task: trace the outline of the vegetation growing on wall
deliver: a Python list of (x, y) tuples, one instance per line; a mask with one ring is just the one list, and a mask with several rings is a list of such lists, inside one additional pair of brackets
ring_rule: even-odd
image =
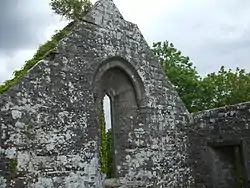
[(11, 158), (13, 159), (9, 159), (8, 170), (10, 174), (11, 177), (15, 177), (17, 172), (17, 170), (18, 160), (15, 158)]
[(20, 70), (16, 71), (14, 71), (13, 76), (13, 78), (9, 80), (6, 80), (3, 85), (0, 85), (0, 94), (2, 94), (6, 91), (11, 87), (16, 84), (18, 80), (30, 70), (36, 63), (44, 58), (49, 52), (53, 53), (53, 50), (61, 39), (65, 37), (72, 29), (76, 22), (85, 15), (86, 15), (92, 6), (91, 2), (88, 0), (51, 0), (50, 3), (52, 9), (55, 13), (64, 17), (68, 19), (69, 20), (73, 20), (65, 27), (52, 36), (51, 40), (48, 41), (39, 47), (32, 59), (28, 60), (25, 64)]
[(19, 70), (18, 71), (14, 71), (12, 79), (5, 81), (3, 85), (0, 85), (0, 94), (2, 94), (6, 91), (11, 87), (16, 84), (18, 80), (28, 72), (34, 65), (41, 60), (50, 52), (55, 48), (59, 41), (63, 38), (70, 32), (73, 27), (75, 22), (73, 22), (75, 21), (71, 22), (65, 27), (61, 30), (60, 30), (55, 34), (52, 36), (51, 40), (48, 41), (39, 47), (35, 54), (34, 54), (33, 58), (27, 61), (26, 62), (24, 66)]
[(100, 151), (101, 159), (101, 171), (106, 174), (107, 172), (107, 141), (106, 128), (105, 117), (103, 108), (103, 104), (102, 102), (102, 107), (99, 119), (101, 132), (101, 153)]
[(109, 129), (106, 134), (107, 134), (107, 141), (106, 145), (107, 151), (107, 178), (115, 178), (116, 176), (116, 169), (114, 155), (115, 151), (114, 153), (114, 142), (112, 129)]
[(104, 109), (102, 105), (102, 109), (99, 120), (101, 129), (101, 153), (100, 151), (101, 159), (101, 170), (105, 175), (106, 173), (106, 178), (115, 178), (116, 176), (116, 168), (114, 158), (114, 142), (112, 129), (109, 129), (106, 133), (106, 127)]

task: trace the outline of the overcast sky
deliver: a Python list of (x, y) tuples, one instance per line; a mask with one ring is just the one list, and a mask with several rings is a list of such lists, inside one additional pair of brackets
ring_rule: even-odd
[[(241, 67), (250, 71), (250, 0), (156, 0), (152, 1), (146, 0), (113, 0), (116, 4), (125, 18), (137, 24), (150, 45), (154, 42), (168, 40), (174, 43), (177, 48), (183, 52), (183, 54), (190, 57), (197, 67), (200, 74), (203, 75), (218, 70), (222, 64), (229, 68)], [(56, 29), (62, 28), (67, 23), (58, 16), (53, 14), (49, 5), (49, 0), (0, 0), (0, 83), (11, 77), (13, 71), (19, 69), (24, 63), (24, 61), (30, 59), (40, 44), (49, 39)]]

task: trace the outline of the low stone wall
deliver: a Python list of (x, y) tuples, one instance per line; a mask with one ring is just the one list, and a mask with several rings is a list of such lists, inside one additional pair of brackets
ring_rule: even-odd
[(223, 108), (213, 109), (191, 114), (191, 123), (189, 131), (190, 151), (189, 149), (190, 158), (190, 162), (193, 169), (193, 175), (195, 178), (195, 185), (201, 188), (202, 187), (210, 188), (215, 187), (219, 188), (234, 187), (248, 187), (248, 182), (250, 179), (250, 109), (250, 103), (243, 103), (232, 106), (228, 106)]

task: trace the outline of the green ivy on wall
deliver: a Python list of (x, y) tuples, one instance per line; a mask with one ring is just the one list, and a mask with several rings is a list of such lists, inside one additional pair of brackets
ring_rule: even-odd
[(114, 144), (114, 140), (113, 133), (111, 129), (110, 128), (106, 134), (107, 136), (107, 141), (106, 145), (107, 151), (107, 178), (116, 178), (116, 169), (115, 160), (114, 156), (115, 158)]
[(106, 128), (105, 117), (103, 108), (103, 104), (102, 102), (102, 107), (99, 120), (100, 124), (101, 132), (101, 154), (100, 152), (101, 158), (101, 171), (106, 174), (107, 172), (107, 141)]

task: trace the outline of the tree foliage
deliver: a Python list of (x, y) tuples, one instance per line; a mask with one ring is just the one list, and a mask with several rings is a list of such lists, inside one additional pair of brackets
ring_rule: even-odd
[(158, 58), (163, 69), (166, 75), (174, 86), (185, 104), (190, 111), (195, 111), (197, 110), (195, 105), (194, 104), (197, 97), (199, 97), (199, 92), (198, 94), (200, 77), (196, 69), (190, 61), (189, 57), (186, 57), (182, 55), (180, 51), (175, 48), (173, 44), (166, 41), (164, 42), (158, 42), (153, 44), (153, 49), (152, 49), (154, 53)]
[(166, 75), (169, 79), (174, 85), (181, 98), (190, 112), (192, 112), (214, 108), (222, 107), (223, 106), (236, 104), (242, 102), (250, 101), (250, 74), (243, 69), (237, 68), (234, 72), (230, 69), (227, 71), (223, 65), (218, 72), (211, 73), (203, 78), (200, 77), (196, 69), (190, 61), (188, 57), (183, 56), (180, 51), (176, 49), (172, 43), (166, 41), (162, 43), (160, 42), (153, 44), (153, 52), (158, 58)]
[(234, 72), (230, 69), (226, 70), (223, 65), (218, 72), (209, 74), (202, 80), (200, 88), (200, 96), (198, 105), (203, 109), (208, 109), (221, 107), (223, 106), (237, 104), (237, 103), (250, 101), (250, 74), (243, 69), (237, 68)]
[(52, 9), (55, 13), (64, 17), (70, 20), (78, 20), (82, 18), (90, 9), (92, 5), (90, 1), (91, 0), (51, 0), (50, 4)]

